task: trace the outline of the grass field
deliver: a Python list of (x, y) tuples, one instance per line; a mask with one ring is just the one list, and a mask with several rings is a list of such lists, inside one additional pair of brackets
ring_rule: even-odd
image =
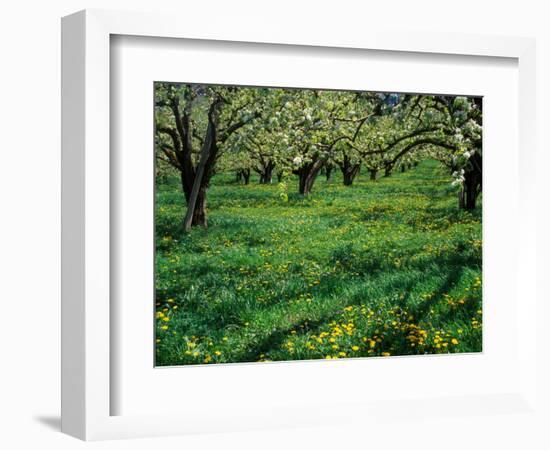
[(247, 186), (234, 183), (234, 174), (217, 174), (208, 192), (209, 227), (184, 234), (181, 229), (184, 201), (177, 177), (157, 181), (156, 232), (156, 365), (171, 365), (447, 353), (482, 351), (482, 301), (481, 270), (482, 252), (481, 205), (473, 212), (458, 210), (456, 188), (451, 187), (449, 174), (434, 161), (425, 161), (412, 170), (373, 182), (361, 174), (352, 187), (345, 187), (337, 176), (330, 184), (321, 175), (317, 180), (311, 196), (302, 199), (297, 193), (297, 179), (288, 182), (288, 201), (280, 185), (259, 185), (255, 179)]

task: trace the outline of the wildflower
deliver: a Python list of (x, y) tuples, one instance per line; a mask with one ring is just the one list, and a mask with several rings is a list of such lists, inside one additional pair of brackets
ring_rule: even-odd
[(391, 354), (392, 353), (386, 352), (382, 352), (382, 356), (390, 356)]
[(164, 325), (160, 327), (162, 330), (167, 330), (168, 328), (168, 326), (166, 325)]
[(455, 338), (454, 337), (451, 341), (451, 342), (453, 345), (457, 345), (459, 343), (457, 339)]
[(359, 347), (355, 345), (356, 346), (352, 346), (352, 350), (354, 351), (358, 351), (359, 349)]
[(221, 354), (222, 353), (218, 350), (217, 350), (214, 352), (216, 356), (220, 356)]

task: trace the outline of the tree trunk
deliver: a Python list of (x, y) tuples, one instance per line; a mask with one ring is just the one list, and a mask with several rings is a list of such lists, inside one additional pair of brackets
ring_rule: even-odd
[(180, 173), (180, 177), (182, 188), (182, 189), (184, 193), (186, 204), (188, 203), (191, 192), (192, 186), (192, 181), (190, 184), (187, 180), (182, 170)]
[(375, 169), (370, 169), (369, 171), (370, 177), (368, 178), (372, 181), (375, 181), (377, 176), (377, 170)]
[(345, 153), (343, 160), (339, 165), (343, 175), (343, 184), (346, 186), (351, 186), (360, 169), (360, 163), (354, 163), (356, 164), (351, 163), (351, 159)]
[(387, 165), (385, 168), (384, 173), (384, 177), (389, 177), (391, 176), (393, 167), (391, 165)]
[(281, 183), (283, 178), (283, 172), (281, 171), (279, 172), (277, 172), (277, 179), (278, 183)]
[(463, 186), (459, 193), (459, 208), (467, 210), (474, 210), (476, 207), (477, 198), (481, 192), (482, 188), (482, 158), (477, 151), (470, 159), (470, 167), (465, 169)]
[(325, 174), (327, 183), (331, 182), (332, 180), (333, 168), (332, 164), (330, 164), (326, 166), (325, 170)]
[(206, 226), (206, 215), (205, 206), (206, 190), (215, 160), (217, 152), (217, 130), (219, 114), (222, 102), (221, 99), (217, 99), (211, 104), (208, 115), (208, 123), (205, 137), (201, 151), (200, 159), (198, 164), (193, 182), (193, 186), (188, 200), (187, 211), (183, 224), (184, 231), (188, 233), (193, 225)]
[(312, 179), (307, 171), (303, 170), (299, 175), (299, 193), (302, 195), (306, 196), (310, 193), (313, 183)]
[(305, 196), (309, 195), (313, 186), (315, 180), (319, 172), (323, 166), (324, 162), (319, 160), (314, 161), (305, 165), (295, 172), (299, 177), (299, 193)]
[(192, 217), (192, 226), (200, 226), (207, 227), (206, 208), (206, 187), (202, 187), (199, 191), (196, 201), (195, 206)]
[(242, 171), (240, 170), (239, 169), (236, 173), (236, 178), (235, 180), (238, 184), (242, 179)]
[(247, 185), (249, 184), (251, 171), (249, 170), (251, 169), (243, 169), (242, 174), (244, 180), (244, 184)]
[(275, 165), (273, 162), (269, 161), (265, 166), (263, 166), (261, 171), (260, 172), (260, 184), (270, 184), (272, 183), (273, 171), (275, 167)]
[(299, 183), (299, 192), (301, 195), (308, 196), (310, 193), (314, 183), (316, 177), (312, 177), (309, 173), (305, 173), (301, 175), (300, 174)]
[(400, 167), (400, 172), (403, 173), (405, 172), (406, 168), (406, 167), (403, 163)]
[(343, 173), (344, 182), (344, 186), (351, 186), (356, 177), (358, 172), (359, 172), (359, 165), (354, 165), (356, 166), (351, 167)]

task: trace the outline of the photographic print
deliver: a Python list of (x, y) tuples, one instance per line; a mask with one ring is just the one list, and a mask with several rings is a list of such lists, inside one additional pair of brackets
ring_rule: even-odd
[(451, 95), (236, 86), (154, 82), (155, 160), (155, 365), (160, 366), (423, 355), (482, 352), (482, 98)]

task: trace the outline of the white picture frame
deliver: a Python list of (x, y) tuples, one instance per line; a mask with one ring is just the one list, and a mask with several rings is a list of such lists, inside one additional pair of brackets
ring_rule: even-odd
[[(251, 410), (235, 412), (235, 404), (218, 404), (207, 414), (152, 414), (112, 415), (111, 399), (115, 388), (111, 376), (111, 336), (114, 332), (110, 308), (111, 285), (110, 274), (111, 240), (110, 185), (115, 174), (110, 171), (110, 61), (111, 36), (136, 36), (246, 43), (298, 45), (303, 48), (360, 49), (428, 55), (435, 54), (509, 58), (517, 60), (519, 83), (518, 93), (519, 173), (517, 188), (522, 200), (518, 207), (520, 217), (517, 240), (517, 275), (522, 287), (516, 325), (520, 342), (536, 342), (535, 250), (536, 246), (534, 184), (529, 176), (535, 169), (535, 44), (532, 39), (427, 33), (366, 32), (353, 30), (333, 36), (314, 30), (288, 30), (272, 33), (255, 29), (233, 28), (230, 24), (207, 28), (189, 21), (183, 28), (179, 19), (168, 15), (88, 10), (65, 17), (62, 23), (62, 147), (62, 430), (66, 433), (87, 440), (156, 436), (215, 431), (227, 431), (328, 423), (335, 420), (361, 420), (376, 417), (377, 411), (389, 411), (392, 407), (384, 402), (352, 404), (345, 413), (330, 414), (319, 404), (306, 404), (300, 408), (278, 405), (280, 411), (276, 414)], [(401, 408), (413, 415), (434, 403), (444, 416), (459, 411), (459, 415), (494, 414), (507, 409), (519, 414), (536, 414), (541, 407), (537, 402), (536, 369), (537, 354), (535, 345), (525, 345), (519, 355), (518, 379), (514, 390), (486, 396), (477, 394), (470, 399), (477, 405), (474, 409), (466, 398), (393, 399), (391, 405), (398, 401)], [(395, 360), (395, 367), (405, 363)]]

